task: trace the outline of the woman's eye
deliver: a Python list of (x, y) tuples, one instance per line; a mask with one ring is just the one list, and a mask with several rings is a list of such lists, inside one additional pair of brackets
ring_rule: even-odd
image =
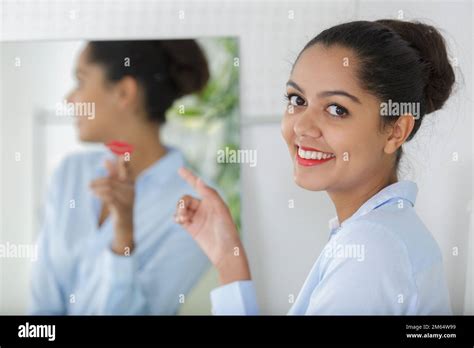
[(335, 104), (330, 104), (326, 110), (333, 116), (338, 117), (342, 117), (347, 115), (348, 114), (348, 110), (345, 108), (339, 105)]
[(290, 94), (292, 95), (288, 95), (287, 98), (290, 105), (295, 106), (304, 106), (305, 104), (305, 100), (299, 96), (295, 94)]

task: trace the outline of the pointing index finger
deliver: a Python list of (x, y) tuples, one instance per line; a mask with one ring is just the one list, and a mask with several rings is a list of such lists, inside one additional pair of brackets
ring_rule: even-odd
[(194, 189), (203, 197), (212, 197), (216, 195), (215, 191), (211, 188), (207, 186), (205, 182), (199, 177), (192, 173), (189, 169), (183, 167), (178, 170), (179, 175)]
[(180, 167), (178, 171), (179, 175), (189, 184), (195, 189), (197, 189), (197, 187), (198, 177), (193, 174), (190, 170), (184, 167)]

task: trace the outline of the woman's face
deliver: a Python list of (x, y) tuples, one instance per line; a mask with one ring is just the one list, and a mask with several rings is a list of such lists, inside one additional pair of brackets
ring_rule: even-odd
[(91, 142), (107, 142), (113, 139), (120, 139), (128, 118), (121, 101), (119, 88), (106, 80), (105, 70), (103, 66), (89, 61), (89, 53), (90, 49), (87, 45), (80, 55), (77, 62), (76, 71), (77, 84), (74, 90), (67, 96), (67, 102), (75, 104), (76, 108), (80, 106), (94, 111), (94, 117), (79, 115), (76, 113), (75, 118), (80, 140)]
[(305, 189), (317, 191), (323, 190), (330, 191), (345, 190), (365, 182), (378, 174), (387, 175), (390, 171), (390, 156), (384, 153), (384, 146), (388, 135), (381, 133), (380, 122), (380, 103), (377, 98), (362, 88), (356, 78), (357, 60), (351, 50), (338, 46), (327, 47), (317, 44), (303, 51), (294, 67), (287, 85), (288, 105), (282, 123), (282, 134), (287, 144), (294, 163), (294, 177), (297, 184)]

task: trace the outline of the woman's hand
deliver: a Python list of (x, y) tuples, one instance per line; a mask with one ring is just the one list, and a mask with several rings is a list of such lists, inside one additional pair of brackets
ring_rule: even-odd
[(116, 162), (106, 161), (106, 165), (109, 175), (92, 181), (90, 185), (95, 195), (100, 198), (110, 213), (114, 222), (115, 230), (115, 237), (112, 244), (112, 250), (118, 254), (130, 254), (134, 248), (133, 241), (133, 217), (134, 197), (135, 193), (134, 188), (134, 183), (131, 177), (128, 162), (121, 155)]
[(222, 285), (237, 280), (245, 280), (250, 279), (250, 273), (247, 260), (244, 249), (239, 238), (237, 230), (233, 222), (229, 209), (216, 191), (205, 184), (201, 179), (197, 177), (190, 171), (184, 168), (180, 168), (179, 173), (202, 197), (202, 201), (189, 195), (183, 196), (178, 202), (175, 216), (176, 222), (182, 225), (195, 240), (218, 270)]

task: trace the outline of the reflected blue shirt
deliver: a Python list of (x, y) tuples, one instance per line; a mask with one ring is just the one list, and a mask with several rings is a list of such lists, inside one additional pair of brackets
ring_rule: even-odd
[[(415, 212), (414, 205), (418, 189), (414, 182), (404, 180), (385, 187), (362, 205), (351, 217), (339, 224), (337, 216), (329, 221), (330, 231), (329, 240), (312, 268), (288, 314), (301, 315), (319, 314), (324, 315), (420, 315), (429, 314), (448, 315), (452, 314), (447, 286), (444, 273), (441, 252), (435, 240)], [(258, 314), (257, 300), (253, 281), (238, 281), (214, 289), (211, 293), (211, 300), (214, 314), (228, 314), (253, 315)]]
[(101, 203), (88, 186), (93, 179), (108, 175), (104, 166), (105, 159), (115, 157), (107, 150), (73, 154), (67, 157), (60, 165), (53, 176), (44, 209), (44, 222), (38, 238), (38, 259), (32, 271), (30, 313), (35, 314), (175, 314), (186, 295), (210, 264), (207, 258), (187, 232), (174, 222), (173, 216), (178, 201), (183, 194), (197, 195), (193, 190), (177, 173), (178, 168), (185, 164), (182, 154), (176, 149), (168, 147), (165, 156), (148, 168), (137, 177), (135, 184), (134, 235), (135, 248), (129, 256), (114, 254), (110, 247), (114, 235), (113, 222), (110, 216), (98, 227)]

